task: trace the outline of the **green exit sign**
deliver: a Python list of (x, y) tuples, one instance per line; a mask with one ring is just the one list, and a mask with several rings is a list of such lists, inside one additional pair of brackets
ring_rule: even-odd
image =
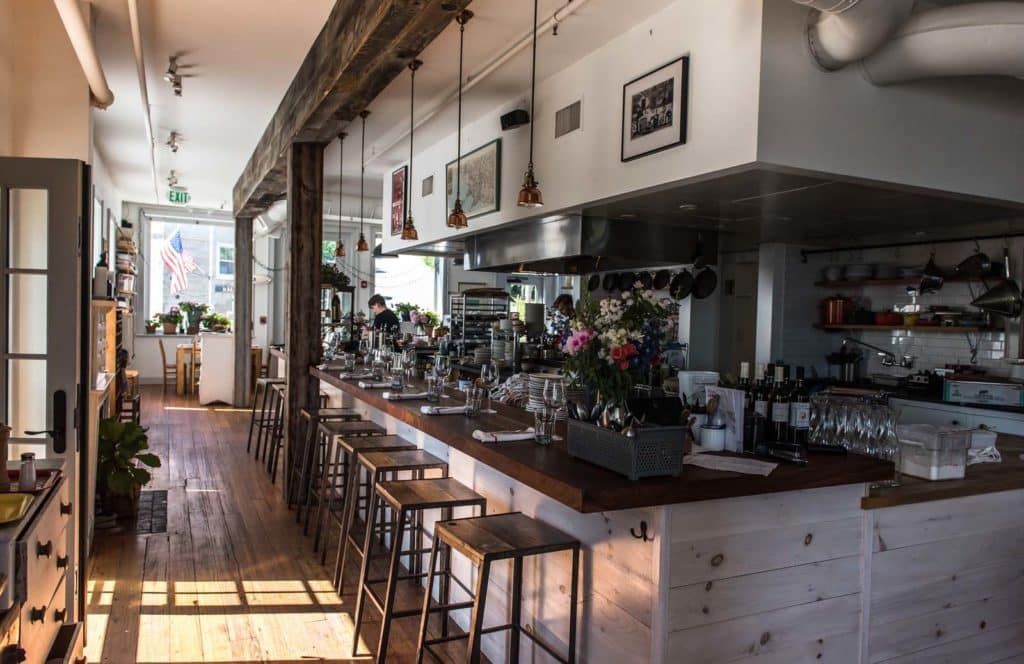
[(184, 205), (190, 203), (190, 196), (187, 190), (181, 189), (175, 189), (173, 188), (168, 190), (168, 199), (170, 203)]

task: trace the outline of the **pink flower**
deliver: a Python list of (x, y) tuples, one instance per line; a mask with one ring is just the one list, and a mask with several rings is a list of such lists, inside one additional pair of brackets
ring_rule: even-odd
[(592, 333), (588, 330), (576, 330), (566, 341), (563, 350), (571, 355), (575, 355), (585, 348), (592, 339)]

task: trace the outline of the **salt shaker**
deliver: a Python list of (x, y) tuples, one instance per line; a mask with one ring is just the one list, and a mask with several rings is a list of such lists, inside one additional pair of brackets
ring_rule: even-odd
[(31, 452), (26, 452), (21, 454), (21, 462), (18, 485), (20, 491), (34, 491), (36, 487), (37, 476), (35, 462), (35, 454)]

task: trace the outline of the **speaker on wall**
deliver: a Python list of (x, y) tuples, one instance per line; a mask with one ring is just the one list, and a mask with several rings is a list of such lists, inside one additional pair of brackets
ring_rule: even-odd
[(530, 121), (529, 113), (525, 110), (517, 109), (500, 116), (501, 126), (503, 131), (518, 127), (529, 123)]

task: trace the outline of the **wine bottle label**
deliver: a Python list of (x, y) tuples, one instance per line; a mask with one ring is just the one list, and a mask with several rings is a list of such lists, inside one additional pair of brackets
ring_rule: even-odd
[(762, 417), (767, 418), (768, 416), (768, 402), (763, 400), (757, 400), (754, 404), (754, 409), (756, 413)]
[(803, 402), (795, 402), (790, 405), (790, 425), (795, 428), (802, 429), (809, 428), (810, 408), (810, 404)]
[(789, 422), (789, 403), (774, 403), (772, 406), (772, 422)]

